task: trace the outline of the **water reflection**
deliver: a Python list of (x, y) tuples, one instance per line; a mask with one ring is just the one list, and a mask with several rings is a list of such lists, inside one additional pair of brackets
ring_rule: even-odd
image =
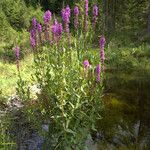
[(99, 136), (98, 134), (99, 140), (98, 149), (106, 149), (111, 150), (116, 149), (120, 149), (129, 150), (127, 149), (136, 150), (140, 149), (147, 150), (150, 146), (150, 70), (140, 70), (138, 71), (123, 72), (119, 71), (111, 72), (106, 73), (105, 86), (106, 84), (106, 93), (103, 99), (105, 104), (106, 108), (103, 114), (103, 119), (99, 121), (98, 125), (99, 129)]

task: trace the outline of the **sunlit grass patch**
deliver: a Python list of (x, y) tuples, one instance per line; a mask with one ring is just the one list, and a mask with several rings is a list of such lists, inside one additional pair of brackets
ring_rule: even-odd
[[(16, 64), (9, 63), (5, 63), (1, 61), (0, 64), (0, 73), (1, 71), (0, 78), (0, 85), (1, 97), (6, 98), (7, 98), (13, 94), (15, 94), (15, 89), (17, 84), (18, 76), (18, 72), (16, 66)], [(22, 78), (27, 81), (31, 81), (31, 79), (29, 75), (30, 74), (33, 72), (32, 67), (32, 63), (33, 61), (32, 56), (27, 56), (25, 59), (20, 62), (20, 67), (22, 71), (21, 74)]]

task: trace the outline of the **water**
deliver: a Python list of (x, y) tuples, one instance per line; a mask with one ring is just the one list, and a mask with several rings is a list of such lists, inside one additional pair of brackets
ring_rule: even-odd
[[(105, 110), (102, 115), (103, 119), (99, 120), (97, 124), (98, 128), (98, 132), (93, 136), (94, 142), (90, 139), (85, 142), (91, 150), (150, 150), (150, 70), (140, 70), (124, 72), (115, 70), (115, 71), (106, 72), (105, 77), (105, 93), (103, 99), (105, 106)], [(22, 150), (27, 149), (23, 147), (28, 147), (32, 146), (29, 150), (33, 150), (33, 146), (40, 150), (41, 144), (43, 139), (37, 133), (35, 129), (26, 122), (24, 114), (20, 111), (16, 111), (16, 108), (15, 111), (13, 109), (12, 111), (15, 117), (12, 121), (5, 119), (6, 125), (4, 125), (5, 128), (9, 127), (9, 123), (13, 124), (13, 130), (11, 127), (11, 134), (16, 135), (16, 139), (4, 137), (4, 141), (6, 141), (6, 145), (1, 145), (0, 149), (5, 150), (16, 149), (15, 141), (12, 141), (17, 139), (17, 145), (21, 144)], [(12, 108), (22, 107), (22, 104), (14, 100), (9, 109)], [(13, 103), (15, 103), (15, 107), (14, 107)], [(6, 130), (10, 130), (9, 128)]]
[(103, 114), (103, 119), (98, 122), (99, 133), (98, 150), (105, 149), (111, 150), (120, 149), (129, 150), (127, 149), (136, 150), (140, 149), (143, 150), (150, 150), (150, 70), (137, 70), (135, 71), (124, 72), (120, 71), (115, 71), (106, 73), (105, 85), (106, 85), (105, 95), (103, 99), (105, 106), (105, 111)]

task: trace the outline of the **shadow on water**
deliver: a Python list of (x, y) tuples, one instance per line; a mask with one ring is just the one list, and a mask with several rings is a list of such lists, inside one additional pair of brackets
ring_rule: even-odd
[(103, 119), (98, 122), (99, 133), (98, 134), (99, 139), (98, 144), (99, 150), (104, 149), (113, 150), (117, 149), (122, 150), (148, 150), (150, 147), (150, 70), (135, 70), (137, 71), (123, 72), (119, 71), (111, 72), (107, 72), (105, 82), (106, 87), (106, 91), (105, 95), (103, 99), (105, 106), (105, 110), (103, 113)]

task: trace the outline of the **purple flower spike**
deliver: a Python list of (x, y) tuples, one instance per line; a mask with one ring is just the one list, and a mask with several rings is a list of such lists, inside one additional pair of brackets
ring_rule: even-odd
[(103, 36), (101, 36), (99, 43), (101, 49), (104, 49), (104, 47), (106, 43), (105, 37)]
[(100, 53), (100, 55), (102, 63), (104, 63), (105, 57), (104, 49), (102, 49)]
[(63, 31), (62, 26), (62, 24), (57, 22), (56, 18), (52, 27), (52, 29), (53, 37), (54, 41), (58, 41), (60, 38), (62, 34), (62, 29)]
[(74, 26), (77, 30), (79, 22), (78, 21), (79, 10), (77, 6), (75, 6), (74, 9)]
[(90, 65), (88, 60), (84, 60), (83, 64), (85, 69), (89, 68)]
[(57, 24), (58, 24), (56, 19), (55, 18), (54, 24), (52, 26), (52, 30), (53, 34), (56, 34), (57, 30)]
[(70, 15), (70, 8), (68, 4), (67, 6), (64, 10), (63, 8), (61, 12), (62, 16), (62, 19), (64, 23), (65, 32), (68, 34), (68, 38), (69, 40), (69, 36), (70, 28), (69, 30), (70, 17), (71, 13)]
[(39, 22), (37, 25), (38, 32), (41, 33), (42, 33), (42, 26)]
[(70, 10), (71, 12), (69, 5), (67, 5), (66, 10), (66, 12), (69, 18), (70, 18)]
[(30, 32), (30, 43), (33, 49), (36, 45), (36, 34), (34, 29), (33, 28)]
[(42, 26), (39, 22), (37, 25), (38, 34), (39, 38), (39, 43), (42, 43)]
[(103, 35), (100, 39), (99, 43), (100, 49), (100, 58), (102, 63), (104, 63), (105, 57), (104, 46), (105, 48), (106, 41), (104, 36)]
[(94, 16), (98, 16), (98, 6), (95, 4), (93, 7), (93, 14)]
[(79, 15), (79, 10), (78, 6), (75, 6), (74, 9), (74, 15), (77, 16)]
[(30, 36), (30, 43), (33, 49), (34, 47), (35, 49), (36, 44), (35, 39)]
[(58, 35), (61, 36), (62, 34), (63, 29), (62, 24), (63, 23), (59, 23), (58, 26)]
[(47, 24), (50, 22), (52, 15), (52, 13), (48, 10), (47, 10), (44, 15), (43, 20), (44, 18), (44, 23)]
[(33, 28), (30, 32), (30, 36), (34, 38), (35, 38), (35, 30)]
[(35, 30), (37, 26), (37, 22), (35, 16), (32, 20), (32, 25)]
[(96, 68), (96, 73), (99, 74), (101, 73), (101, 68), (99, 63)]
[(101, 68), (100, 64), (99, 63), (96, 67), (96, 79), (99, 83), (100, 80)]
[(65, 11), (66, 11), (64, 7), (61, 12), (62, 20), (64, 16), (65, 15)]
[(47, 10), (44, 15), (43, 20), (44, 18), (45, 28), (45, 37), (46, 41), (50, 41), (50, 36), (49, 31), (50, 25), (49, 24), (51, 20), (52, 16), (52, 13), (48, 10)]
[(93, 7), (93, 24), (92, 22), (93, 25), (94, 30), (96, 25), (98, 14), (98, 7), (99, 6), (95, 5)]
[(87, 17), (88, 15), (88, 7), (89, 1), (87, 0), (85, 0), (85, 13)]
[(64, 22), (65, 23), (70, 23), (70, 7), (68, 6), (64, 9), (62, 9), (62, 19)]

